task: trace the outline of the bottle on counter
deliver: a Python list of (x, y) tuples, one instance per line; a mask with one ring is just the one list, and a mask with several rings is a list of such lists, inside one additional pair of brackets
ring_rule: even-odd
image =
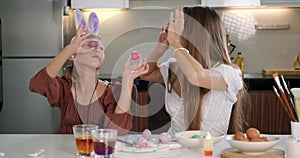
[(238, 52), (236, 59), (235, 57), (235, 62), (234, 62), (238, 67), (239, 65), (239, 67), (244, 75), (244, 58), (241, 52)]
[(235, 61), (234, 57), (230, 57), (231, 63), (235, 63)]
[(205, 158), (209, 158), (213, 156), (213, 144), (212, 137), (210, 133), (208, 133), (205, 137), (203, 144), (204, 145), (203, 148), (203, 155)]

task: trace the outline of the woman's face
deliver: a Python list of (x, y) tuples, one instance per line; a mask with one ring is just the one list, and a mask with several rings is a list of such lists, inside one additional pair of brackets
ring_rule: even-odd
[[(76, 61), (89, 67), (95, 68), (97, 69), (101, 68), (104, 63), (105, 56), (104, 51), (104, 45), (102, 41), (98, 38), (94, 37), (86, 39), (86, 40), (82, 46), (82, 50), (86, 50), (81, 53), (78, 53), (76, 56)], [(91, 51), (91, 48), (95, 48), (93, 49)], [(80, 52), (82, 51), (78, 51)], [(90, 51), (87, 51), (88, 50)]]

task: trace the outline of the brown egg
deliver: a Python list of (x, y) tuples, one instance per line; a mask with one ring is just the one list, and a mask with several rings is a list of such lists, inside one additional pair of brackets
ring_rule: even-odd
[(266, 137), (261, 137), (259, 138), (266, 142), (268, 141), (268, 138)]
[(258, 137), (256, 138), (250, 139), (250, 142), (264, 142), (264, 140)]
[(240, 140), (246, 142), (247, 142), (251, 141), (247, 138), (243, 138), (243, 139)]
[(236, 132), (234, 135), (234, 140), (241, 140), (246, 139), (246, 138), (243, 132)]
[(254, 138), (259, 138), (260, 134), (259, 130), (258, 130), (255, 128), (249, 128), (248, 130), (247, 128), (246, 134), (247, 136), (250, 140)]

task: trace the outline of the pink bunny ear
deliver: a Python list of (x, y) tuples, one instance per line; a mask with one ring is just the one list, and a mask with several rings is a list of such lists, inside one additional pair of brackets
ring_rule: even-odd
[(91, 30), (92, 34), (97, 35), (98, 35), (100, 27), (100, 23), (97, 15), (95, 12), (92, 12), (89, 16), (89, 23), (88, 27), (90, 32)]
[(87, 26), (86, 27), (86, 22), (84, 18), (83, 13), (78, 9), (76, 9), (74, 13), (75, 22), (76, 28), (77, 31), (80, 24), (82, 26), (80, 27), (84, 30), (86, 30)]

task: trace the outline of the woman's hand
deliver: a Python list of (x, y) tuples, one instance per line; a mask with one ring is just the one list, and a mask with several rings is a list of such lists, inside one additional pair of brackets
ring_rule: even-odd
[(95, 48), (87, 49), (80, 47), (86, 42), (86, 37), (90, 35), (90, 32), (85, 30), (82, 30), (81, 26), (79, 26), (75, 36), (71, 43), (67, 46), (68, 51), (66, 52), (70, 53), (70, 56), (72, 56), (79, 52), (82, 53), (90, 51)]
[(167, 39), (168, 33), (168, 26), (169, 28), (168, 24), (169, 25), (168, 23), (166, 27), (164, 26), (162, 26), (162, 30), (160, 34), (159, 35), (157, 44), (155, 50), (156, 48), (157, 53), (158, 52), (164, 53), (169, 47), (169, 43)]
[(123, 82), (126, 82), (132, 84), (133, 84), (134, 79), (135, 79), (140, 76), (148, 72), (149, 68), (149, 66), (146, 62), (146, 59), (143, 63), (141, 56), (139, 58), (137, 63), (133, 65), (130, 65), (131, 57), (132, 56), (129, 56), (124, 66), (124, 69), (122, 79), (122, 84), (127, 84)]
[(183, 11), (181, 7), (177, 7), (175, 11), (175, 16), (173, 11), (170, 13), (169, 24), (168, 34), (167, 39), (171, 47), (175, 48), (174, 49), (182, 47), (181, 40), (183, 32), (184, 26), (184, 15)]
[(131, 59), (131, 55), (130, 55), (127, 60), (124, 66), (124, 69), (122, 77), (122, 88), (120, 96), (118, 103), (118, 105), (115, 110), (115, 113), (122, 113), (130, 111), (131, 102), (131, 98), (133, 86), (134, 79), (138, 77), (143, 74), (147, 73), (149, 69), (148, 63), (147, 65), (145, 60), (143, 63), (142, 60), (141, 56), (139, 56), (138, 62), (135, 64), (131, 66), (130, 63)]

